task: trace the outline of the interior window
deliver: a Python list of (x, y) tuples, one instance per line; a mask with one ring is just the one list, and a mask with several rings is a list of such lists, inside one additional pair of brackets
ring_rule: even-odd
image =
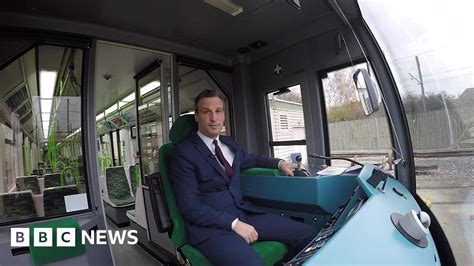
[(145, 77), (139, 80), (138, 85), (140, 94), (140, 98), (138, 108), (138, 114), (140, 121), (139, 133), (142, 170), (144, 175), (149, 175), (158, 171), (159, 165), (159, 149), (163, 144), (163, 134), (161, 92), (162, 87), (161, 84), (161, 66), (160, 66)]
[(110, 138), (110, 134), (106, 134), (102, 135), (99, 139), (99, 149), (98, 153), (99, 155), (98, 159), (100, 168), (99, 167), (101, 176), (105, 175), (105, 169), (106, 167), (110, 167), (113, 165), (112, 156), (111, 143)]
[(200, 92), (206, 89), (210, 89), (219, 91), (224, 98), (225, 116), (225, 124), (222, 130), (221, 134), (226, 135), (230, 135), (231, 133), (230, 127), (227, 125), (230, 125), (230, 121), (229, 100), (225, 94), (209, 75), (206, 71), (199, 69), (181, 65), (180, 64), (178, 69), (179, 79), (179, 109), (180, 115), (187, 114), (194, 114), (194, 100)]
[(0, 158), (3, 162), (0, 166), (0, 223), (12, 223), (66, 215), (78, 211), (89, 209), (87, 197), (86, 178), (83, 168), (81, 125), (81, 105), (83, 50), (77, 48), (43, 45), (39, 45), (21, 55), (0, 70)]
[(4, 124), (2, 124), (2, 127), (5, 140), (4, 147), (3, 152), (4, 150), (3, 158), (4, 156), (4, 173), (5, 173), (4, 177), (6, 180), (6, 190), (11, 190), (13, 187), (15, 183), (15, 177), (16, 179), (14, 168), (14, 159), (13, 154), (14, 150), (13, 139), (12, 134), (13, 132), (11, 128)]
[[(352, 76), (356, 69), (367, 69), (367, 63), (361, 63), (356, 65), (331, 71), (326, 73), (326, 77), (322, 79), (326, 109), (331, 155), (337, 155), (355, 158), (358, 161), (375, 164), (388, 169), (393, 170), (393, 165), (390, 164), (392, 158), (390, 132), (382, 101), (378, 111), (369, 116), (366, 116), (359, 99)], [(330, 162), (334, 166), (348, 166), (350, 163), (346, 161), (334, 160)]]
[[(99, 168), (101, 175), (101, 186), (105, 202), (111, 203), (107, 180), (126, 177), (131, 191), (135, 191), (138, 184), (146, 182), (146, 176), (158, 171), (158, 151), (160, 147), (166, 140), (164, 133), (162, 103), (162, 88), (167, 88), (168, 94), (167, 99), (171, 100), (171, 57), (161, 53), (138, 47), (103, 41), (98, 41), (96, 53), (96, 84), (95, 97), (101, 101), (96, 101), (96, 125), (98, 134), (102, 136), (99, 143), (100, 149), (98, 153)], [(172, 110), (172, 103), (168, 102), (168, 111)], [(123, 189), (123, 195), (127, 194)], [(120, 174), (115, 175), (114, 171)]]
[(307, 165), (307, 154), (305, 130), (303, 108), (300, 84), (268, 93), (267, 94), (268, 108), (267, 110), (270, 122), (270, 126), (271, 138), (270, 145), (272, 156), (294, 162), (297, 162), (296, 158), (298, 155), (302, 157), (302, 163)]
[(121, 165), (120, 156), (120, 145), (119, 140), (120, 142), (118, 135), (118, 131), (115, 131), (111, 132), (112, 137), (113, 149), (113, 161), (115, 166), (117, 166)]

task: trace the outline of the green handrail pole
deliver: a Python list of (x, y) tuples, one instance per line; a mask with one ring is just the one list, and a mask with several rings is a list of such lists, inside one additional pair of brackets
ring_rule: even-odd
[(28, 145), (24, 144), (23, 147), (23, 162), (25, 175), (31, 175), (31, 154), (30, 149)]
[(66, 167), (61, 171), (60, 180), (61, 186), (64, 186), (65, 182), (65, 174), (68, 172), (70, 172), (73, 176), (75, 180), (76, 186), (78, 187), (80, 182), (78, 174), (78, 169), (70, 166), (67, 167)]
[(136, 164), (134, 165), (135, 169), (134, 174), (137, 186), (139, 185), (140, 177), (140, 167), (139, 169), (138, 164)]

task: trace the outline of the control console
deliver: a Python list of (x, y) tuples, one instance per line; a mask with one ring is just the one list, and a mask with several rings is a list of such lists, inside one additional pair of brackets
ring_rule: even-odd
[(290, 261), (285, 264), (290, 266), (297, 265), (302, 265), (306, 260), (314, 255), (323, 247), (328, 243), (337, 232), (341, 228), (353, 217), (366, 201), (367, 197), (361, 188), (358, 186), (347, 201), (339, 207), (337, 211), (328, 219), (326, 223), (320, 231), (312, 241)]

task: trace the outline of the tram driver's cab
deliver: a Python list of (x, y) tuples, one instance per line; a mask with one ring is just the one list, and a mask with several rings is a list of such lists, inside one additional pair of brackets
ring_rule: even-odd
[[(291, 178), (274, 169), (241, 169), (241, 190), (244, 198), (266, 211), (311, 225), (318, 233), (308, 245), (289, 261), (288, 265), (351, 264), (412, 264), (455, 265), (453, 250), (461, 264), (472, 265), (470, 234), (451, 233), (469, 231), (470, 199), (473, 189), (470, 173), (474, 144), (471, 72), (465, 74), (472, 61), (453, 52), (470, 51), (465, 36), (452, 29), (461, 29), (463, 24), (452, 20), (439, 20), (440, 14), (463, 17), (464, 3), (416, 4), (414, 9), (399, 1), (336, 0), (276, 1), (234, 1), (243, 5), (240, 15), (229, 14), (207, 2), (217, 2), (227, 5), (233, 1), (182, 1), (182, 5), (155, 0), (119, 5), (89, 1), (61, 9), (50, 3), (29, 5), (2, 3), (0, 47), (0, 237), (0, 264), (41, 264), (27, 248), (10, 246), (10, 230), (16, 227), (35, 226), (69, 217), (84, 231), (117, 230), (114, 224), (138, 232), (138, 246), (81, 244), (82, 252), (67, 258), (55, 250), (45, 250), (50, 262), (101, 265), (140, 263), (142, 247), (165, 265), (189, 262), (194, 265), (208, 265), (207, 259), (187, 243), (184, 222), (177, 207), (167, 173), (167, 153), (195, 127), (191, 114), (195, 96), (204, 89), (220, 90), (224, 96), (226, 123), (222, 135), (231, 135), (245, 151), (301, 163), (303, 168)], [(254, 244), (255, 249), (267, 264), (278, 262), (285, 256), (286, 246), (276, 242)], [(353, 82), (366, 81), (376, 78), (376, 98), (367, 84), (355, 88)], [(354, 165), (340, 164), (333, 158), (319, 155), (354, 158)], [(433, 199), (433, 214), (421, 196)], [(462, 62), (451, 62), (451, 58), (466, 59)], [(430, 221), (421, 211), (429, 212)], [(451, 235), (448, 243), (444, 230)]]
[[(307, 262), (317, 264), (331, 263), (333, 257), (343, 249), (351, 254), (344, 263), (352, 263), (365, 260), (365, 249), (378, 250), (374, 255), (374, 261), (379, 261), (388, 256), (394, 261), (401, 263), (422, 262), (438, 256), (432, 237), (427, 233), (429, 221), (424, 220), (423, 226), (417, 227), (421, 220), (420, 216), (408, 219), (412, 212), (418, 214), (422, 213), (415, 200), (406, 188), (388, 173), (371, 165), (355, 165), (344, 170), (312, 166), (292, 177), (284, 175), (277, 169), (254, 168), (242, 170), (241, 185), (244, 198), (252, 202), (268, 212), (277, 214), (312, 225), (319, 232), (312, 241), (291, 260), (287, 265), (300, 265)], [(170, 132), (170, 139), (172, 143), (163, 145), (160, 149), (160, 175), (155, 175), (152, 182), (160, 184), (164, 198), (158, 200), (154, 212), (158, 213), (159, 218), (157, 222), (162, 232), (168, 231), (181, 259), (194, 265), (210, 265), (209, 261), (196, 249), (187, 243), (185, 224), (177, 206), (169, 179), (168, 162), (169, 154), (175, 144), (179, 143), (197, 128), (193, 115), (183, 115), (176, 120)], [(256, 243), (252, 246), (266, 264), (273, 264), (280, 261), (285, 255), (287, 248), (283, 243), (266, 241)], [(409, 256), (399, 257), (393, 254), (393, 249), (403, 250)], [(380, 235), (389, 240), (384, 248), (379, 248)], [(365, 245), (353, 245), (355, 240)], [(402, 246), (396, 241), (406, 241)], [(294, 191), (299, 191), (296, 198)], [(425, 246), (420, 252), (420, 245)], [(368, 230), (361, 230), (361, 228), (371, 228)]]

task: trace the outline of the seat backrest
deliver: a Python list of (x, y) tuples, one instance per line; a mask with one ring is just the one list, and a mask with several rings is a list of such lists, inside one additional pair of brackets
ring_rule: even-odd
[(189, 136), (192, 132), (197, 130), (197, 126), (193, 115), (186, 115), (179, 117), (173, 124), (169, 136), (172, 143), (163, 145), (159, 151), (159, 168), (161, 176), (161, 181), (163, 188), (164, 195), (165, 195), (170, 217), (173, 223), (173, 230), (171, 236), (173, 242), (176, 247), (180, 247), (187, 243), (186, 229), (184, 220), (177, 206), (172, 186), (170, 182), (168, 164), (169, 156), (175, 145), (181, 142)]
[(44, 202), (44, 212), (46, 217), (48, 216), (64, 214), (66, 213), (65, 196), (78, 194), (78, 190), (76, 185), (69, 185), (61, 187), (53, 187), (45, 188), (43, 192)]
[(37, 216), (33, 201), (31, 189), (25, 191), (6, 193), (0, 193), (0, 223), (29, 219), (36, 218)]
[(45, 174), (44, 177), (44, 186), (45, 188), (52, 187), (57, 187), (61, 186), (61, 174), (59, 173), (52, 173), (48, 174)]
[(16, 185), (17, 191), (23, 191), (30, 190), (35, 194), (40, 194), (40, 190), (38, 180), (38, 176), (34, 175), (30, 176), (25, 176), (17, 177), (16, 180)]
[(121, 166), (112, 167), (106, 168), (106, 176), (105, 174), (106, 181), (106, 185), (109, 198), (114, 204), (118, 204), (122, 200), (129, 198), (131, 196), (129, 183), (128, 183), (124, 168)]

